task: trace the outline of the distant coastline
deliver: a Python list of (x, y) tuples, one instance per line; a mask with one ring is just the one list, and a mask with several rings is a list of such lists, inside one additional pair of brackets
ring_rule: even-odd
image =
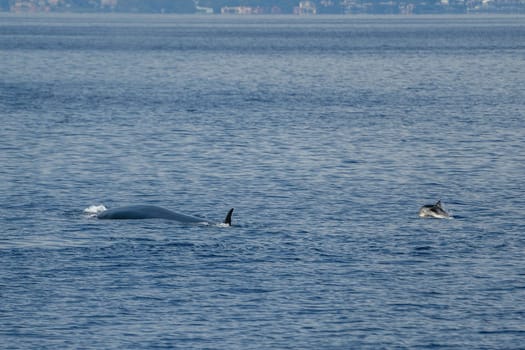
[(351, 15), (360, 14), (395, 15), (442, 14), (476, 14), (480, 13), (525, 14), (525, 0), (374, 0), (254, 0), (248, 1), (232, 0), (84, 0), (0, 0), (0, 12), (21, 13), (63, 12), (70, 13), (146, 13), (189, 14), (233, 16), (283, 15), (312, 16), (328, 14), (333, 15)]

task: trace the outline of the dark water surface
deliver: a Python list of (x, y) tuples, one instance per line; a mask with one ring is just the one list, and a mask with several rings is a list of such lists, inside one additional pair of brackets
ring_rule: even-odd
[[(76, 348), (110, 349), (195, 348), (218, 349), (519, 349), (525, 336), (525, 55), (525, 17), (194, 17), (105, 15), (17, 16), (3, 14), (0, 23), (0, 347), (12, 349), (53, 349)], [(102, 204), (109, 208), (129, 204), (153, 204), (220, 222), (230, 207), (236, 207), (233, 227), (187, 225), (161, 220), (100, 221), (83, 212), (86, 207)], [(418, 219), (418, 207), (442, 199), (454, 220)]]

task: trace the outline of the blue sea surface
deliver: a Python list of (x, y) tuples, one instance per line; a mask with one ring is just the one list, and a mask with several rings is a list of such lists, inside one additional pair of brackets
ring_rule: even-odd
[[(108, 15), (0, 15), (0, 349), (520, 349), (525, 336), (525, 16), (402, 17), (228, 17)], [(232, 227), (191, 225), (164, 220), (99, 220), (84, 209), (101, 205), (110, 208), (131, 204), (152, 204), (220, 223), (230, 207), (235, 207)], [(453, 219), (419, 219), (418, 208), (441, 199)]]

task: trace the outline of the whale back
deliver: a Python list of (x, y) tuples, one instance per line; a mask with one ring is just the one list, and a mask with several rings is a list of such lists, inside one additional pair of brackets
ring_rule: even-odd
[[(105, 210), (96, 216), (100, 219), (125, 220), (132, 219), (163, 219), (172, 220), (184, 223), (199, 223), (208, 224), (208, 221), (202, 218), (196, 217), (174, 212), (170, 210), (161, 207), (150, 205), (131, 205), (133, 206), (128, 206)], [(234, 208), (231, 208), (227, 214), (223, 222), (226, 225), (231, 226), (233, 212)]]
[(149, 205), (135, 205), (131, 206), (121, 207), (107, 210), (98, 214), (99, 219), (140, 219), (150, 219), (157, 218), (193, 223), (206, 222), (206, 220), (199, 218), (178, 213), (169, 210), (161, 207)]

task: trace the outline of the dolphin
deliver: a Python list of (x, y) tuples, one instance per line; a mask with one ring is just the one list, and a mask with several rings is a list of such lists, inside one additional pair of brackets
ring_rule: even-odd
[(422, 206), (419, 210), (419, 217), (426, 218), (430, 217), (433, 218), (450, 218), (450, 215), (443, 209), (442, 204), (440, 199), (439, 201), (434, 204)]
[[(207, 224), (211, 224), (206, 219), (200, 218), (179, 213), (160, 207), (151, 205), (131, 205), (133, 206), (128, 206), (110, 209), (100, 212), (97, 216), (98, 219), (155, 219), (153, 218), (172, 220), (184, 223)], [(228, 212), (223, 222), (226, 226), (231, 226), (232, 219), (232, 215), (234, 208), (231, 208)]]

